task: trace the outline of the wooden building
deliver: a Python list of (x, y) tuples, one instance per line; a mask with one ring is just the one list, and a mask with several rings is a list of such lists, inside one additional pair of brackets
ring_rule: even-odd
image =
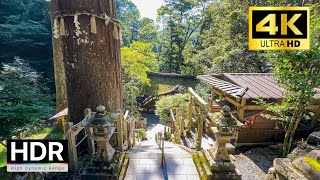
[[(265, 143), (278, 141), (282, 141), (285, 133), (277, 121), (270, 120), (260, 115), (263, 114), (269, 114), (273, 115), (272, 112), (266, 110), (266, 107), (262, 105), (258, 105), (254, 102), (258, 99), (262, 99), (267, 102), (281, 103), (283, 99), (282, 92), (283, 94), (284, 89), (280, 87), (277, 82), (272, 76), (272, 74), (266, 73), (222, 73), (224, 74), (208, 75), (201, 75), (196, 78), (210, 85), (211, 89), (211, 96), (209, 100), (209, 114), (210, 114), (220, 111), (220, 107), (223, 105), (229, 105), (233, 111), (233, 115), (246, 125), (240, 128), (237, 142), (241, 144), (254, 143)], [(296, 136), (301, 137), (307, 136), (315, 126), (320, 113), (320, 103), (306, 107), (312, 115), (313, 114), (311, 126), (300, 124), (297, 129)], [(207, 122), (206, 126), (210, 126), (210, 122)]]

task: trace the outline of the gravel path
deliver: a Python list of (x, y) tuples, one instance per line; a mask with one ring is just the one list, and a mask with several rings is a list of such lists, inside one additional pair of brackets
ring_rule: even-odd
[(245, 152), (238, 155), (235, 155), (235, 165), (242, 175), (242, 179), (245, 180), (255, 180), (263, 178), (268, 171), (269, 168), (273, 166), (273, 160), (278, 157), (281, 157), (281, 151), (280, 147), (276, 146), (270, 146), (268, 147), (251, 149), (251, 150)]

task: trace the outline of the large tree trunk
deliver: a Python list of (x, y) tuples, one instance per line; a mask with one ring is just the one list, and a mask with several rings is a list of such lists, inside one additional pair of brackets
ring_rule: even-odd
[[(107, 111), (115, 112), (118, 109), (122, 109), (121, 69), (120, 60), (120, 41), (118, 37), (119, 28), (113, 22), (105, 23), (104, 19), (96, 17), (94, 22), (91, 18), (93, 15), (102, 17), (105, 13), (108, 17), (116, 18), (114, 0), (51, 0), (53, 17), (60, 23), (60, 32), (57, 34), (57, 28), (53, 30), (55, 38), (60, 38), (61, 40), (63, 62), (66, 75), (66, 80), (67, 94), (69, 113), (69, 120), (75, 123), (79, 122), (83, 117), (83, 113), (84, 109), (89, 108), (95, 109), (96, 106), (101, 104), (106, 106)], [(63, 24), (57, 15), (64, 15)], [(54, 47), (56, 52), (59, 47)], [(70, 15), (77, 14), (77, 16), (68, 16)], [(61, 31), (63, 25), (64, 32)], [(91, 27), (96, 24), (93, 29)]]

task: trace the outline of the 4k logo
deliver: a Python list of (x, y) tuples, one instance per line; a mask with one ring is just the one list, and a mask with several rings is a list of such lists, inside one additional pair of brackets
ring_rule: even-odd
[(249, 50), (310, 50), (309, 30), (310, 14), (308, 7), (249, 7)]

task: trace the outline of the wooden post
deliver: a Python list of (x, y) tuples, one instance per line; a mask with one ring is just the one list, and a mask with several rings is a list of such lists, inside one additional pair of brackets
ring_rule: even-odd
[(212, 108), (213, 104), (213, 98), (211, 94), (210, 97), (208, 100), (209, 108), (208, 109), (209, 113), (212, 113), (213, 112)]
[(205, 116), (204, 116), (205, 114), (198, 113), (198, 126), (197, 141), (197, 147), (196, 147), (199, 152), (201, 149), (202, 138), (203, 130), (203, 121)]
[(164, 163), (164, 137), (161, 137), (161, 149), (162, 153), (161, 164), (163, 167)]
[(124, 142), (126, 143), (127, 147), (128, 150), (128, 134), (127, 121), (124, 116), (123, 114), (122, 119), (123, 130), (124, 138)]
[(118, 145), (118, 149), (122, 152), (124, 151), (123, 146), (123, 138), (122, 123), (122, 112), (119, 112), (119, 115), (117, 121), (117, 135)]
[(180, 131), (180, 135), (183, 136), (184, 136), (185, 122), (185, 118), (184, 120), (185, 114), (184, 106), (182, 106), (181, 112), (181, 116), (180, 127), (181, 127)]
[(76, 146), (76, 142), (74, 132), (75, 131), (71, 130), (68, 135), (67, 137), (68, 141), (68, 152), (69, 166), (71, 171), (77, 171), (79, 167), (78, 163), (78, 159)]
[(132, 148), (131, 147), (131, 136), (132, 138), (131, 129), (131, 123), (128, 121), (130, 120), (126, 121), (127, 131), (127, 135), (128, 149)]
[(241, 101), (241, 105), (242, 106), (238, 107), (239, 119), (241, 121), (243, 121), (244, 117), (246, 103), (246, 99), (244, 98), (243, 97)]
[(190, 98), (188, 113), (188, 121), (187, 130), (189, 134), (191, 134), (192, 122), (192, 103)]
[(133, 143), (132, 144), (134, 147), (136, 143), (136, 139), (135, 128), (135, 121), (133, 118), (133, 122), (132, 129), (133, 127), (132, 132), (132, 137)]
[[(90, 139), (90, 133), (91, 135), (93, 131), (93, 128), (85, 127), (85, 130), (86, 134), (89, 134), (87, 137), (88, 151), (91, 155), (92, 154), (95, 152), (94, 142), (95, 141)], [(84, 110), (84, 114), (86, 118), (87, 117), (88, 120), (91, 116), (91, 110), (92, 109), (88, 108)]]

